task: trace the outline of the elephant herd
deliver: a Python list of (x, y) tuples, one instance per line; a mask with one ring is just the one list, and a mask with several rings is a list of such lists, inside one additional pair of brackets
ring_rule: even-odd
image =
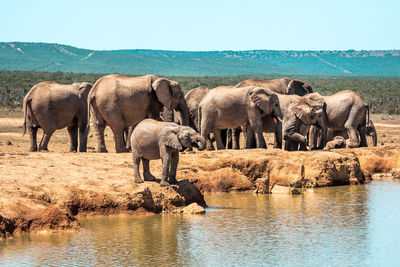
[[(105, 126), (109, 126), (113, 132), (116, 152), (125, 152), (131, 149), (131, 136), (136, 125), (148, 118), (159, 121), (174, 121), (179, 124), (191, 127), (205, 139), (208, 151), (214, 149), (213, 140), (218, 150), (230, 147), (238, 150), (240, 134), (244, 134), (245, 148), (266, 148), (263, 133), (275, 133), (274, 148), (282, 148), (283, 143), (285, 149), (291, 151), (296, 150), (323, 149), (328, 141), (340, 136), (347, 140), (347, 147), (359, 147), (367, 146), (367, 135), (373, 136), (373, 145), (377, 144), (376, 130), (369, 116), (368, 104), (358, 93), (348, 90), (342, 91), (330, 96), (323, 96), (314, 92), (310, 85), (302, 81), (285, 78), (270, 80), (251, 79), (243, 81), (235, 86), (222, 86), (211, 89), (206, 87), (194, 88), (184, 95), (178, 82), (152, 75), (129, 77), (117, 74), (111, 74), (98, 79), (93, 86), (86, 82), (64, 85), (53, 82), (41, 82), (33, 87), (24, 98), (24, 134), (28, 128), (31, 141), (30, 151), (46, 150), (51, 136), (55, 130), (67, 127), (70, 138), (70, 151), (77, 151), (79, 134), (79, 152), (85, 152), (91, 118), (97, 142), (97, 152), (107, 152), (104, 137)], [(37, 148), (36, 137), (38, 128), (43, 128), (43, 136)]]

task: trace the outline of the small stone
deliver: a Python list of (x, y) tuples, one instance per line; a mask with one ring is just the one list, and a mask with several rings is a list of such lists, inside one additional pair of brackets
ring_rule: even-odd
[(13, 143), (11, 141), (7, 141), (6, 145), (7, 144), (9, 146), (13, 145)]
[(296, 188), (283, 186), (278, 185), (274, 185), (271, 190), (271, 193), (291, 194), (298, 194), (302, 193)]
[(400, 178), (400, 168), (396, 168), (392, 169), (390, 173), (393, 178)]
[(182, 211), (185, 214), (205, 214), (205, 209), (196, 203), (191, 203), (191, 204), (183, 208)]

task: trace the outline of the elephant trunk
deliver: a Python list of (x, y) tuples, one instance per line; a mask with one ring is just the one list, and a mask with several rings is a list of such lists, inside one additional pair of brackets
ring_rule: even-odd
[(182, 120), (182, 125), (187, 126), (189, 126), (189, 122), (190, 118), (189, 110), (185, 99), (183, 98), (182, 97), (178, 104), (178, 110), (181, 114)]
[(316, 148), (319, 149), (323, 149), (325, 146), (327, 142), (327, 134), (328, 130), (327, 121), (327, 117), (325, 113), (321, 116), (321, 117), (319, 121), (318, 122), (318, 127), (320, 128), (321, 132), (321, 139), (318, 147)]
[(206, 143), (205, 139), (200, 135), (196, 135), (193, 139), (192, 137), (192, 143), (196, 145), (194, 145), (199, 151), (200, 149), (200, 151), (205, 149)]
[(164, 108), (164, 111), (162, 113), (163, 118), (165, 122), (174, 122), (174, 113), (172, 109), (170, 109)]

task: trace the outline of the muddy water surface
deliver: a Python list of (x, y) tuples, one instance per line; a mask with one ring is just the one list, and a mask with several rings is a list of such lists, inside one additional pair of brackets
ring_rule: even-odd
[(96, 265), (156, 265), (160, 266), (177, 265), (237, 266), (276, 265), (324, 265), (349, 266), (353, 265), (372, 266), (381, 265), (386, 266), (397, 265), (400, 261), (400, 182), (384, 181), (362, 186), (346, 186), (318, 189), (316, 193), (309, 193), (302, 195), (254, 195), (250, 193), (234, 193), (205, 195), (209, 207), (205, 216), (182, 216), (170, 215), (95, 217), (79, 219), (83, 230), (77, 233), (29, 234), (20, 235), (13, 239), (0, 241), (0, 265), (52, 265), (56, 266), (69, 265), (87, 266)]

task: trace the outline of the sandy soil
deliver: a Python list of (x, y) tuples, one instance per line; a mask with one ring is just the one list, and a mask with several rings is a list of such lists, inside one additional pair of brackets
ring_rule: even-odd
[[(358, 184), (367, 181), (370, 173), (386, 173), (400, 167), (400, 126), (389, 122), (397, 120), (377, 120), (378, 147), (353, 149), (343, 149), (332, 151), (289, 152), (270, 148), (252, 150), (187, 152), (181, 154), (177, 178), (181, 182), (177, 185), (165, 188), (159, 187), (158, 182), (148, 182), (138, 185), (134, 185), (131, 157), (129, 153), (120, 154), (112, 153), (101, 154), (95, 153), (96, 141), (93, 135), (88, 139), (89, 153), (69, 153), (69, 139), (66, 129), (57, 131), (52, 138), (49, 145), (50, 152), (29, 152), (29, 135), (22, 136), (23, 115), (14, 113), (6, 114), (2, 113), (0, 120), (0, 194), (0, 238), (9, 236), (21, 231), (33, 231), (51, 229), (76, 229), (80, 226), (75, 216), (91, 214), (110, 214), (173, 211), (194, 202), (204, 206), (205, 202), (201, 192), (219, 192), (253, 190), (261, 185), (267, 189), (259, 191), (273, 192), (278, 186), (295, 187), (314, 187), (344, 184)], [(161, 160), (151, 162), (151, 169), (156, 178), (161, 176)], [(110, 152), (114, 150), (111, 130), (107, 128), (106, 143)], [(268, 143), (272, 144), (272, 135), (266, 135)]]

